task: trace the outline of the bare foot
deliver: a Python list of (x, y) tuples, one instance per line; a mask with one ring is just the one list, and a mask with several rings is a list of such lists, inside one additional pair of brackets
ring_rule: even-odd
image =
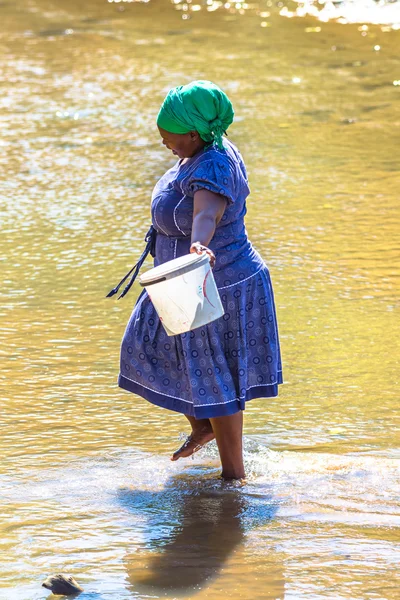
[(192, 429), (192, 433), (190, 434), (182, 446), (175, 452), (171, 458), (172, 461), (175, 461), (181, 458), (189, 457), (190, 456), (199, 450), (209, 442), (215, 438), (211, 425), (207, 426), (202, 425), (202, 426), (198, 428)]

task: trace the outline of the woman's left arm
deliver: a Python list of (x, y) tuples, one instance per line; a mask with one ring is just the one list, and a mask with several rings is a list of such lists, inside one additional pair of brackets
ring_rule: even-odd
[(200, 254), (205, 251), (209, 256), (212, 268), (215, 263), (215, 254), (207, 247), (214, 235), (216, 227), (224, 214), (227, 205), (227, 201), (224, 196), (217, 194), (205, 189), (200, 189), (194, 193), (194, 208), (190, 252)]

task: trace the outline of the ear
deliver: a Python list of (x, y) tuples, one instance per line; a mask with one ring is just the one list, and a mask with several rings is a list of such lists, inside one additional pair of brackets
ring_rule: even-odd
[(198, 132), (194, 130), (189, 132), (191, 141), (193, 142), (197, 142), (199, 138), (199, 134)]

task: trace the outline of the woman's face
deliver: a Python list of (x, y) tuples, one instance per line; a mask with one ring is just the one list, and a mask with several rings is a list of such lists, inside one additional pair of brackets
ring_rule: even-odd
[(192, 131), (184, 134), (176, 134), (168, 132), (162, 128), (158, 127), (162, 139), (162, 143), (175, 155), (181, 159), (186, 158), (190, 158), (196, 154), (200, 150), (204, 147), (205, 143), (196, 131)]

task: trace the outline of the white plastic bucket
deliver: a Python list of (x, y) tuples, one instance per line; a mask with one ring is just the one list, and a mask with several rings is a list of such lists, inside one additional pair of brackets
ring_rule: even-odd
[(196, 254), (189, 254), (167, 262), (154, 268), (140, 276), (140, 284), (146, 289), (164, 327), (169, 336), (180, 334), (204, 325), (222, 316), (224, 312), (211, 268), (208, 255), (204, 253), (200, 255)]

